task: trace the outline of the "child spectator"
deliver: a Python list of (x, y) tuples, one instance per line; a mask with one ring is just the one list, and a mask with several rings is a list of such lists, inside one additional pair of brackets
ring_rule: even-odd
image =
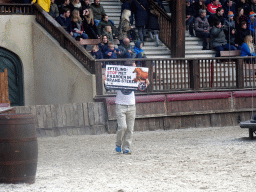
[(235, 28), (235, 26), (234, 15), (232, 11), (229, 11), (228, 14), (228, 18), (224, 20), (224, 28), (225, 32), (229, 31), (230, 28)]
[(55, 2), (55, 0), (51, 0), (51, 4), (49, 14), (50, 15), (54, 18), (58, 17), (59, 15), (59, 10), (57, 4), (53, 3)]
[(240, 46), (236, 43), (236, 29), (234, 27), (230, 27), (228, 31), (225, 31), (226, 39), (227, 39), (227, 43), (233, 46), (234, 46), (239, 50), (240, 50)]
[(110, 42), (113, 42), (113, 37), (112, 30), (111, 26), (108, 25), (106, 26), (105, 27), (102, 34), (104, 35), (108, 35), (107, 36)]
[(241, 21), (241, 26), (237, 33), (237, 37), (236, 42), (240, 45), (242, 45), (244, 42), (244, 38), (248, 35), (250, 35), (250, 32), (248, 28), (247, 29), (247, 24), (244, 20), (242, 23)]
[(247, 35), (244, 40), (244, 43), (242, 44), (241, 51), (241, 56), (256, 56), (256, 53), (255, 52), (253, 42), (252, 44), (253, 39), (251, 35)]
[(108, 45), (109, 41), (107, 35), (102, 35), (100, 39), (101, 39), (101, 43), (98, 44), (98, 45), (100, 49), (103, 54), (103, 56), (105, 59), (104, 54), (107, 50), (108, 49)]
[(100, 50), (98, 45), (94, 45), (92, 46), (91, 55), (96, 59), (103, 59), (103, 55), (101, 51)]
[[(146, 56), (143, 49), (142, 50), (143, 44), (141, 41), (137, 41), (135, 44), (134, 48), (133, 48), (136, 54), (136, 57), (134, 58), (146, 58)], [(145, 63), (144, 62), (140, 63), (142, 62), (138, 61), (136, 63), (137, 66), (141, 66)]]
[(86, 9), (88, 8), (84, 9), (82, 13), (83, 21), (83, 27), (86, 33), (89, 37), (89, 38), (94, 39), (100, 38), (99, 37), (97, 32), (97, 28), (94, 22), (93, 14), (91, 9)]
[(116, 59), (117, 58), (117, 54), (120, 54), (120, 50), (116, 48), (115, 48), (113, 43), (108, 43), (108, 48), (104, 54), (104, 57), (108, 59)]
[(255, 37), (255, 29), (256, 25), (255, 14), (253, 11), (251, 11), (249, 17), (249, 29), (251, 32), (253, 37), (254, 35)]
[(97, 28), (99, 36), (100, 34), (101, 36), (106, 25), (107, 27), (107, 25), (111, 26), (113, 34), (113, 36), (115, 36), (115, 32), (114, 25), (113, 26), (112, 22), (109, 21), (108, 16), (109, 15), (103, 14), (101, 20), (98, 25)]
[(84, 39), (88, 39), (88, 35), (84, 32), (82, 19), (81, 18), (79, 14), (79, 11), (75, 9), (72, 13), (72, 23), (73, 37), (76, 38), (77, 36), (81, 36)]

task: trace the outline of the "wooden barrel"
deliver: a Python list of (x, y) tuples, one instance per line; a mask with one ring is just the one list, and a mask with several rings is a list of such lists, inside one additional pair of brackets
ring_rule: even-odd
[(35, 117), (31, 114), (2, 114), (0, 117), (0, 183), (34, 183), (36, 174), (38, 154), (38, 147), (36, 134), (35, 123)]

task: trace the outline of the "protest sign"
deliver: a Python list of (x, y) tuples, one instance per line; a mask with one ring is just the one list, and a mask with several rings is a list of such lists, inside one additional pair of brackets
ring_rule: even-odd
[(105, 83), (105, 87), (108, 91), (108, 89), (123, 90), (121, 89), (130, 90), (134, 90), (145, 91), (149, 83), (148, 78), (148, 68), (144, 67), (136, 67), (126, 66), (112, 65), (108, 65), (107, 64), (105, 73), (106, 77)]

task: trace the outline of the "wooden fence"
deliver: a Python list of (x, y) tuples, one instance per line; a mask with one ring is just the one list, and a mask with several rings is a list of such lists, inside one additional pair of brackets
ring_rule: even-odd
[(0, 73), (0, 103), (8, 103), (10, 105), (9, 97), (8, 84), (8, 76), (7, 69), (4, 69), (4, 72)]

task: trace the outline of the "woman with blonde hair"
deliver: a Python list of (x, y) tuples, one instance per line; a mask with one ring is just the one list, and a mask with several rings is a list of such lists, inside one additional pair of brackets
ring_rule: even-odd
[(241, 47), (241, 56), (256, 56), (256, 54), (254, 48), (254, 44), (252, 43), (253, 39), (251, 35), (247, 35), (244, 40), (244, 42)]
[(82, 10), (83, 26), (83, 27), (85, 30), (85, 31), (91, 39), (95, 39), (99, 38), (96, 25), (95, 26), (94, 20), (93, 13), (91, 9), (86, 8)]
[(81, 18), (80, 15), (79, 11), (75, 9), (76, 10), (73, 10), (71, 19), (72, 21), (72, 26), (73, 36), (75, 39), (78, 35), (79, 36), (84, 39), (88, 39), (88, 35), (85, 32), (83, 27), (83, 23)]
[(119, 31), (119, 35), (118, 38), (121, 42), (124, 38), (129, 38), (129, 31), (130, 31), (132, 27), (131, 26), (129, 16), (130, 18), (131, 12), (131, 11), (127, 9), (125, 9), (122, 13), (122, 14), (118, 30)]

